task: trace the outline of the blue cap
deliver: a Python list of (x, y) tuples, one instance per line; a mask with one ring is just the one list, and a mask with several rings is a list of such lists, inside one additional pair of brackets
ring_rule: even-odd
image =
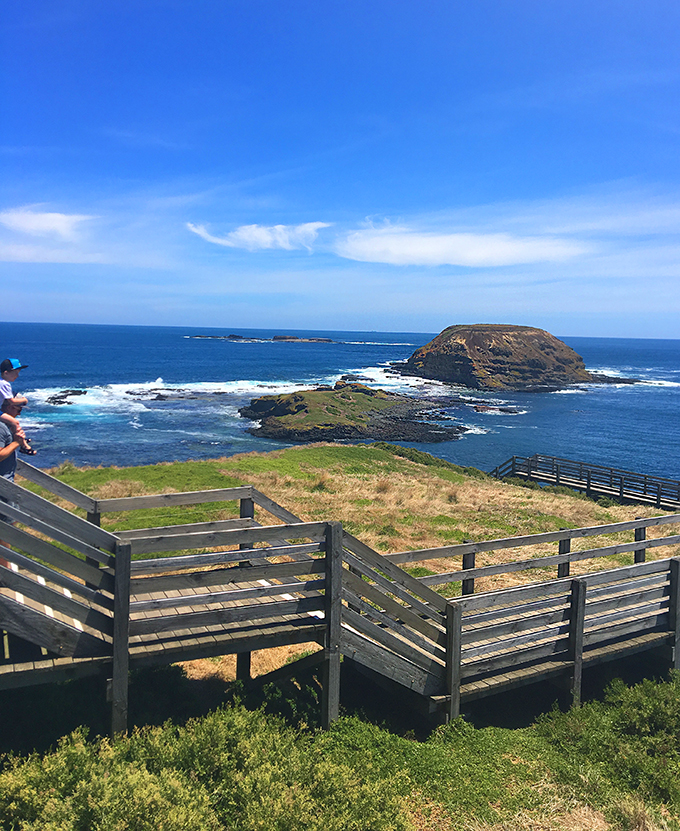
[(23, 365), (18, 359), (14, 358), (9, 358), (3, 360), (0, 364), (0, 373), (27, 368), (27, 365)]

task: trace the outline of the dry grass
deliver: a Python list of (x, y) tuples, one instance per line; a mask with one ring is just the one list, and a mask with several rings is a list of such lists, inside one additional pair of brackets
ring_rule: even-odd
[[(441, 478), (433, 469), (417, 463), (403, 460), (404, 472), (386, 471), (387, 463), (376, 463), (372, 472), (353, 475), (340, 470), (325, 471), (309, 470), (310, 479), (301, 479), (271, 471), (248, 474), (248, 481), (305, 521), (336, 519), (368, 545), (383, 553), (424, 549), (456, 544), (468, 540), (475, 541), (604, 524), (657, 515), (659, 511), (652, 507), (636, 505), (603, 507), (593, 501), (567, 495), (529, 489), (493, 480), (481, 480), (461, 477), (461, 482), (452, 483)], [(506, 550), (478, 555), (477, 566), (557, 554), (556, 543)], [(491, 590), (514, 584), (554, 577), (555, 569), (491, 577), (478, 581), (477, 590)], [(573, 550), (632, 541), (631, 533), (574, 541)], [(460, 557), (453, 559), (427, 559), (418, 563), (436, 574), (460, 569)], [(603, 561), (595, 559), (572, 564), (572, 573), (577, 574), (608, 567)], [(668, 547), (648, 551), (648, 558), (659, 558), (675, 553)], [(664, 527), (649, 530), (649, 537), (670, 533)], [(619, 561), (611, 563), (611, 567), (633, 560), (629, 554)], [(268, 524), (272, 520), (262, 514), (260, 521)]]
[[(557, 810), (548, 816), (538, 816), (533, 812), (521, 812), (511, 820), (497, 824), (475, 823), (468, 826), (469, 831), (608, 831), (611, 827), (602, 814), (583, 804), (568, 811)], [(631, 831), (656, 831), (651, 827), (645, 829), (641, 827), (631, 827)], [(448, 831), (446, 825), (441, 828)]]
[[(252, 678), (264, 675), (307, 653), (321, 649), (316, 642), (311, 643), (295, 644), (259, 651), (252, 653), (251, 668)], [(209, 677), (217, 677), (225, 682), (235, 681), (236, 675), (236, 655), (232, 654), (209, 659), (202, 659), (180, 663), (189, 679), (196, 680), (202, 680)]]
[[(97, 487), (90, 495), (96, 499), (120, 498), (150, 494), (154, 492), (147, 487), (143, 482), (135, 480), (121, 479), (113, 479)], [(165, 488), (161, 493), (167, 493), (176, 492), (176, 489), (170, 488)]]

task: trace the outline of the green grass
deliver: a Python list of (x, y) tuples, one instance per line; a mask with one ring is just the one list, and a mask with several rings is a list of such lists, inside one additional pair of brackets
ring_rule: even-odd
[[(498, 828), (520, 828), (513, 823), (521, 812), (525, 828), (536, 827), (544, 817), (552, 817), (551, 827), (562, 828), (555, 820), (579, 803), (603, 812), (613, 829), (651, 828), (650, 818), (669, 830), (680, 828), (680, 674), (665, 682), (646, 681), (631, 688), (615, 681), (603, 699), (566, 712), (552, 711), (527, 728), (474, 727), (460, 718), (419, 742), (353, 716), (341, 717), (327, 733), (285, 722), (281, 717), (235, 703), (180, 726), (170, 723), (138, 730), (116, 741), (90, 739), (79, 729), (48, 753), (5, 758), (0, 778), (0, 827), (25, 831), (180, 831), (234, 829), (253, 831), (409, 831), (413, 819), (431, 814), (447, 824), (420, 827), (463, 829), (482, 823), (496, 823)], [(281, 689), (269, 691), (272, 700), (281, 698)], [(648, 824), (638, 823), (642, 813)]]

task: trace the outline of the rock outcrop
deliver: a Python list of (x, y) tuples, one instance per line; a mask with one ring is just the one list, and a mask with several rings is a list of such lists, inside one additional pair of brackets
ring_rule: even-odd
[(575, 383), (607, 381), (604, 377), (591, 374), (586, 370), (583, 359), (572, 349), (560, 340), (544, 330), (526, 326), (497, 324), (451, 325), (430, 342), (417, 350), (406, 362), (393, 367), (403, 374), (447, 382), (475, 389), (543, 391), (549, 388), (561, 388)]

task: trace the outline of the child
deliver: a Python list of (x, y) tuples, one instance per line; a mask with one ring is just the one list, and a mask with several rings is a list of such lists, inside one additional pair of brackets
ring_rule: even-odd
[(0, 364), (0, 401), (9, 399), (17, 409), (14, 416), (4, 410), (0, 416), (0, 421), (6, 424), (19, 444), (19, 451), (29, 455), (35, 455), (36, 451), (32, 448), (18, 422), (15, 415), (21, 412), (21, 408), (29, 403), (24, 396), (15, 396), (11, 385), (18, 378), (20, 370), (27, 367), (15, 358), (3, 360)]

